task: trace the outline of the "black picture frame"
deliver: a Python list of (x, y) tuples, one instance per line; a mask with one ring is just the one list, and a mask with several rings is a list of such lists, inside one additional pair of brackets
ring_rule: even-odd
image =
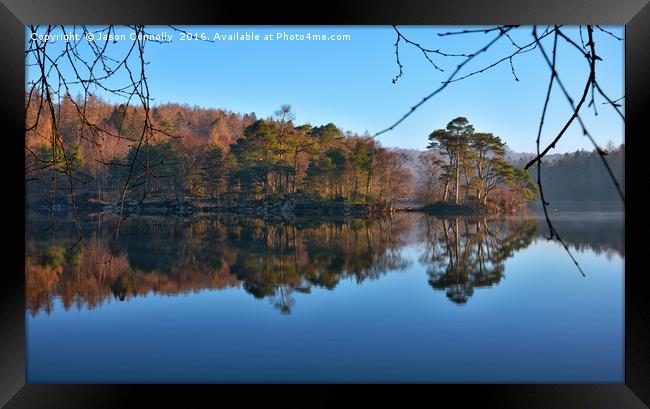
[[(524, 2), (515, 0), (379, 1), (333, 1), (318, 4), (277, 2), (171, 0), (141, 1), (116, 0), (104, 1), (50, 1), (2, 0), (0, 7), (0, 71), (0, 114), (2, 118), (2, 171), (4, 185), (0, 199), (1, 220), (8, 240), (2, 245), (4, 260), (0, 284), (0, 403), (8, 408), (39, 407), (75, 408), (140, 406), (140, 398), (144, 397), (148, 406), (158, 400), (164, 406), (191, 406), (195, 398), (220, 403), (225, 396), (247, 404), (255, 401), (267, 405), (311, 407), (340, 404), (392, 403), (400, 407), (434, 403), (443, 397), (451, 398), (454, 406), (477, 406), (505, 408), (646, 408), (650, 406), (650, 318), (645, 291), (647, 282), (643, 264), (644, 238), (648, 225), (646, 214), (650, 205), (643, 188), (648, 185), (646, 157), (650, 151), (645, 121), (650, 115), (650, 5), (647, 0), (608, 1), (604, 0), (537, 0)], [(222, 385), (216, 394), (214, 388), (193, 388), (191, 392), (170, 386), (118, 385), (25, 385), (24, 220), (25, 195), (22, 151), (24, 147), (24, 67), (25, 24), (58, 24), (198, 24), (205, 25), (248, 24), (342, 25), (353, 24), (609, 24), (626, 25), (625, 65), (626, 133), (625, 283), (625, 383), (612, 385), (427, 385), (414, 388), (372, 388), (349, 386), (340, 388), (303, 385), (299, 399), (295, 389), (277, 385), (259, 392), (251, 390), (249, 386)]]

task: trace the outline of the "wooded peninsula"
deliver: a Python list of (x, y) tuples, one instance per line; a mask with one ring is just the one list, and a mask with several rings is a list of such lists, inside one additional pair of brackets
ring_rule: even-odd
[[(36, 209), (64, 209), (117, 210), (124, 196), (124, 206), (160, 212), (180, 210), (230, 211), (248, 213), (300, 212), (306, 214), (350, 214), (364, 216), (392, 211), (407, 203), (418, 203), (418, 209), (441, 213), (517, 213), (538, 198), (538, 186), (522, 164), (506, 158), (507, 147), (500, 137), (488, 132), (477, 132), (465, 117), (454, 118), (445, 126), (421, 137), (428, 140), (427, 150), (414, 155), (407, 150), (384, 147), (367, 133), (362, 135), (342, 130), (332, 122), (324, 125), (294, 124), (295, 116), (291, 105), (283, 105), (270, 117), (262, 119), (254, 115), (171, 103), (158, 105), (147, 112), (140, 106), (111, 104), (91, 95), (87, 100), (63, 98), (56, 108), (59, 113), (54, 127), (51, 118), (40, 114), (38, 101), (27, 104), (27, 123), (37, 124), (26, 135), (27, 198), (29, 206)], [(144, 143), (141, 136), (146, 126), (154, 132)], [(622, 168), (622, 146), (611, 151), (619, 154)]]

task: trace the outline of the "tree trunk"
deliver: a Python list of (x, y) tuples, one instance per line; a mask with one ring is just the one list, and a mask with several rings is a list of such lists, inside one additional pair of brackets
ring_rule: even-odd
[(456, 195), (455, 199), (455, 203), (458, 204), (460, 203), (460, 172), (459, 153), (457, 153), (456, 175), (456, 190), (455, 195)]
[(370, 189), (372, 173), (369, 170), (366, 182), (366, 195), (369, 196), (370, 194)]
[(298, 149), (296, 146), (295, 150), (294, 161), (294, 174), (292, 180), (293, 178), (293, 193), (295, 193), (297, 189), (296, 183), (297, 184), (298, 164)]

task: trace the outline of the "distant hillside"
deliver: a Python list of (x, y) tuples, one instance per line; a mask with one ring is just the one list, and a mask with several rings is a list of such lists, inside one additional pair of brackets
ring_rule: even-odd
[(387, 148), (392, 152), (403, 154), (406, 160), (404, 166), (411, 174), (416, 180), (419, 172), (420, 162), (419, 156), (424, 153), (424, 151), (416, 149), (391, 148)]
[[(521, 166), (525, 166), (525, 164), (536, 156), (534, 153), (525, 153), (515, 152), (506, 147), (505, 155), (504, 156), (507, 161), (512, 164)], [(552, 163), (560, 159), (564, 154), (556, 153), (554, 154), (547, 154), (544, 160), (548, 163)]]
[[(553, 162), (545, 162), (542, 166), (542, 184), (545, 198), (549, 201), (593, 201), (620, 202), (621, 199), (600, 157), (596, 151), (589, 152), (583, 150), (564, 154), (559, 159)], [(617, 148), (609, 150), (606, 159), (623, 191), (625, 186), (624, 161), (625, 153), (623, 144)], [(531, 173), (536, 180), (536, 171), (531, 167)]]

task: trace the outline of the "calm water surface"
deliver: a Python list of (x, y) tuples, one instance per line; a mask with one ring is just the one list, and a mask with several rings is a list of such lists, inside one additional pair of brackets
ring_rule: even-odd
[(49, 217), (28, 214), (26, 253), (27, 382), (34, 383), (225, 382), (377, 382), (620, 383), (624, 381), (624, 250), (622, 213), (556, 213), (556, 225), (585, 273), (583, 277), (558, 242), (549, 241), (544, 220), (535, 216), (507, 218), (437, 218), (414, 213), (394, 215), (391, 220), (303, 221), (287, 224), (232, 217), (130, 217), (123, 226), (118, 252), (107, 265), (113, 247), (114, 221), (105, 215), (83, 219), (85, 245), (68, 250), (78, 238), (74, 221), (60, 220), (48, 231)]

